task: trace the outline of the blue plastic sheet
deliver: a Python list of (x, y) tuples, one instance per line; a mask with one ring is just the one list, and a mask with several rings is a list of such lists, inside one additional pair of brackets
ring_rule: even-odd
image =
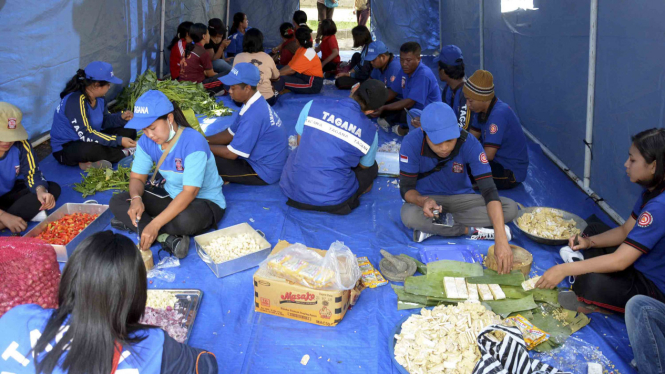
[[(181, 267), (167, 269), (177, 274), (173, 284), (154, 279), (149, 288), (195, 288), (203, 290), (203, 300), (190, 342), (192, 346), (209, 349), (216, 355), (223, 373), (398, 373), (389, 353), (392, 332), (399, 320), (416, 311), (397, 311), (395, 293), (387, 286), (363, 291), (358, 302), (337, 327), (324, 327), (254, 312), (253, 268), (218, 280), (194, 250), (190, 250), (189, 256), (181, 260)], [(246, 222), (265, 233), (268, 241), (274, 245), (281, 239), (326, 249), (336, 240), (342, 241), (358, 256), (367, 256), (375, 266), (381, 260), (380, 248), (395, 254), (405, 253), (420, 260), (420, 250), (445, 246), (449, 243), (474, 246), (479, 253), (485, 254), (492, 241), (473, 241), (463, 238), (431, 238), (422, 243), (413, 243), (411, 231), (404, 227), (400, 219), (401, 200), (398, 187), (391, 183), (394, 179), (378, 177), (372, 191), (362, 197), (360, 206), (348, 216), (335, 216), (323, 213), (301, 211), (285, 206), (286, 199), (277, 185), (265, 186), (225, 185), (223, 190), (229, 206), (219, 228)], [(520, 187), (500, 193), (527, 206), (538, 205), (558, 207), (584, 217), (595, 214), (609, 223), (608, 217), (553, 164), (548, 160), (537, 145), (529, 144), (530, 165), (528, 178)], [(589, 325), (573, 336), (599, 349), (623, 374), (632, 372), (628, 364), (632, 357), (622, 315), (605, 317), (593, 314)], [(294, 127), (299, 113), (306, 102), (315, 98), (333, 105), (337, 99), (348, 95), (348, 91), (340, 91), (326, 85), (320, 95), (284, 95), (274, 107), (291, 135), (295, 133)], [(47, 178), (57, 182), (64, 188), (57, 206), (67, 202), (83, 202), (81, 195), (70, 188), (81, 179), (79, 168), (61, 166), (50, 156), (39, 164)], [(533, 268), (539, 275), (559, 261), (558, 248), (541, 245), (529, 240), (511, 224), (514, 244), (524, 247), (535, 255)], [(233, 117), (222, 117), (207, 127), (208, 134), (221, 131), (231, 124)], [(92, 196), (101, 203), (108, 203), (113, 193), (105, 192)], [(380, 131), (380, 144), (394, 139), (394, 135)], [(307, 366), (302, 366), (299, 361), (305, 353), (311, 357)], [(158, 246), (153, 246), (153, 252), (156, 259)], [(125, 233), (129, 237), (135, 240), (135, 234)]]
[(407, 41), (415, 41), (419, 43), (423, 51), (432, 52), (439, 49), (439, 1), (433, 0), (403, 1), (399, 0), (371, 0), (371, 28), (376, 40), (383, 41), (391, 52), (398, 53), (400, 46)]
[(233, 15), (237, 12), (242, 12), (246, 14), (248, 18), (250, 27), (255, 27), (260, 29), (264, 36), (264, 47), (271, 48), (281, 44), (283, 40), (279, 33), (279, 26), (285, 22), (291, 22), (294, 12), (299, 9), (299, 0), (244, 0), (242, 1), (231, 1), (229, 20), (229, 29), (232, 25)]

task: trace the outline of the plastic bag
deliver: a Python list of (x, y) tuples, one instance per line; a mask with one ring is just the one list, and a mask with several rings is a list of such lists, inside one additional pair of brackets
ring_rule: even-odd
[(325, 256), (321, 256), (317, 252), (310, 250), (302, 244), (297, 243), (286, 248), (274, 255), (270, 256), (260, 264), (260, 269), (267, 271), (270, 275), (287, 280), (311, 288), (329, 290), (348, 290), (354, 288), (361, 275), (361, 271), (353, 254), (342, 242), (336, 241), (330, 247)]
[(152, 278), (156, 278), (170, 283), (174, 281), (175, 279), (175, 274), (171, 272), (156, 269), (152, 269), (147, 273), (147, 277), (148, 279)]
[(3, 238), (0, 242), (0, 317), (7, 311), (15, 306), (25, 304), (37, 304), (44, 308), (56, 308), (58, 304), (58, 292), (60, 277), (60, 270), (53, 247), (36, 238)]
[(154, 266), (158, 269), (163, 269), (175, 267), (179, 267), (180, 266), (180, 262), (178, 258), (174, 256), (169, 256), (160, 260), (158, 264)]

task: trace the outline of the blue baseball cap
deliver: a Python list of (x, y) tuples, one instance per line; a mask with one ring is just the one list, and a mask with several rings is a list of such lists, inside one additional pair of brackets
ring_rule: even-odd
[(435, 102), (428, 105), (422, 112), (420, 121), (422, 129), (434, 144), (440, 144), (449, 140), (459, 138), (460, 134), (460, 130), (456, 116), (451, 107), (445, 103), (441, 102)]
[(149, 126), (160, 117), (174, 111), (173, 105), (166, 95), (160, 91), (156, 90), (149, 90), (138, 98), (134, 106), (134, 116), (125, 126), (124, 128), (140, 130)]
[(456, 66), (460, 65), (463, 61), (463, 57), (462, 52), (460, 48), (454, 45), (445, 45), (441, 50), (438, 56), (435, 57), (434, 62), (441, 62), (447, 65), (452, 66)]
[(383, 54), (388, 52), (388, 50), (384, 43), (380, 41), (377, 41), (370, 43), (368, 47), (368, 51), (365, 57), (365, 61), (372, 61), (376, 59), (380, 54)]
[(218, 79), (223, 83), (230, 86), (242, 83), (255, 87), (257, 86), (260, 80), (260, 72), (258, 68), (254, 65), (250, 63), (237, 63), (233, 68), (228, 74)]
[(114, 76), (113, 70), (111, 64), (101, 61), (95, 61), (88, 64), (84, 70), (87, 78), (88, 79), (100, 81), (104, 81), (116, 84), (121, 84), (124, 82), (122, 80)]

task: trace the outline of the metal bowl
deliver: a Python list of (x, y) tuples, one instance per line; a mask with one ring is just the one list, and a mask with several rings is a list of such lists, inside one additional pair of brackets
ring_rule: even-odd
[(534, 235), (522, 229), (518, 224), (518, 220), (523, 214), (530, 213), (537, 209), (549, 209), (560, 212), (562, 214), (562, 218), (566, 220), (574, 220), (576, 224), (576, 228), (583, 232), (587, 225), (586, 221), (574, 214), (563, 210), (549, 207), (521, 207), (521, 205), (516, 217), (513, 221), (516, 227), (528, 237), (536, 242), (548, 245), (564, 245), (568, 244), (569, 238), (561, 239), (549, 239)]

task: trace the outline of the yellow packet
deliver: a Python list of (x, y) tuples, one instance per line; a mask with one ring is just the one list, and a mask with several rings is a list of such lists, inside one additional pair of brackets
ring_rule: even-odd
[(519, 315), (513, 317), (509, 317), (504, 320), (505, 325), (518, 327), (521, 332), (524, 340), (527, 345), (527, 349), (530, 350), (549, 339), (550, 334), (540, 329), (534, 325), (524, 317)]
[(367, 257), (358, 257), (357, 261), (362, 273), (361, 278), (362, 282), (365, 287), (374, 288), (388, 284), (388, 282), (380, 273), (369, 261)]

